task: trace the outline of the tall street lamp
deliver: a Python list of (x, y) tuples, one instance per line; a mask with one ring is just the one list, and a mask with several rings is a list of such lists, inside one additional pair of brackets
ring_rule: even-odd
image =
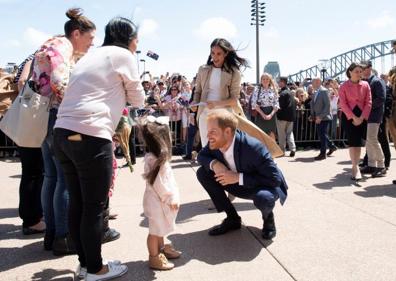
[(139, 56), (141, 52), (140, 50), (136, 50), (136, 56), (137, 62), (138, 72), (140, 75), (139, 64)]
[(327, 70), (330, 66), (330, 61), (326, 59), (321, 59), (323, 60), (320, 60), (318, 65), (321, 73), (322, 78), (322, 82), (324, 82), (326, 78), (326, 74)]
[(259, 2), (259, 0), (251, 0), (251, 17), (252, 15), (251, 22), (252, 20), (251, 25), (257, 26), (256, 27), (256, 80), (257, 86), (260, 82), (260, 73), (259, 54), (259, 28), (260, 26), (264, 26), (264, 22), (266, 21), (265, 10), (265, 2)]
[(140, 59), (140, 62), (143, 62), (143, 75), (144, 75), (146, 71), (145, 70), (145, 61), (146, 63), (145, 59)]

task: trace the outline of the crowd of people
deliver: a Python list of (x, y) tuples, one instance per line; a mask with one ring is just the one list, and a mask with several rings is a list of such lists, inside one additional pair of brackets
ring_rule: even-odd
[[(132, 172), (138, 152), (144, 153), (146, 189), (143, 200), (144, 213), (150, 223), (147, 241), (149, 267), (167, 271), (175, 266), (168, 260), (180, 257), (181, 253), (163, 239), (173, 230), (180, 203), (179, 193), (170, 163), (172, 153), (183, 154), (183, 160), (198, 160), (197, 178), (212, 200), (217, 211), (226, 213), (226, 218), (218, 225), (209, 230), (209, 236), (221, 235), (241, 227), (241, 219), (231, 202), (236, 197), (252, 200), (257, 209), (261, 211), (263, 220), (262, 237), (271, 240), (276, 234), (274, 207), (277, 199), (283, 204), (287, 196), (287, 183), (273, 159), (290, 151), (289, 157), (296, 155), (295, 130), (311, 135), (316, 132), (320, 141), (320, 152), (313, 160), (320, 161), (333, 154), (338, 148), (332, 140), (338, 137), (342, 126), (346, 134), (352, 166), (351, 180), (358, 181), (363, 173), (376, 177), (385, 176), (390, 164), (390, 152), (387, 127), (395, 128), (395, 113), (392, 109), (396, 82), (396, 68), (380, 78), (375, 74), (370, 61), (351, 64), (345, 73), (349, 79), (341, 84), (335, 79), (308, 78), (300, 83), (291, 83), (285, 76), (275, 80), (268, 72), (261, 75), (259, 86), (242, 81), (241, 71), (249, 65), (226, 39), (218, 38), (211, 43), (209, 57), (191, 82), (180, 73), (162, 75), (156, 81), (147, 73), (139, 75), (135, 55), (138, 42), (137, 28), (129, 19), (118, 17), (112, 19), (105, 27), (105, 37), (102, 46), (88, 52), (95, 35), (96, 25), (75, 8), (67, 11), (68, 20), (65, 24), (65, 34), (48, 40), (19, 66), (15, 80), (20, 91), (27, 85), (43, 96), (50, 97), (48, 131), (41, 147), (18, 147), (22, 168), (19, 211), (24, 235), (44, 233), (44, 250), (52, 251), (54, 255), (78, 254), (77, 277), (87, 280), (109, 280), (125, 274), (128, 268), (119, 261), (102, 259), (101, 244), (118, 239), (121, 235), (109, 226), (109, 202), (114, 185), (115, 170), (117, 166), (114, 155), (115, 145), (119, 145)], [(361, 149), (365, 145), (367, 156), (361, 162)], [(299, 120), (310, 120), (296, 130)]]

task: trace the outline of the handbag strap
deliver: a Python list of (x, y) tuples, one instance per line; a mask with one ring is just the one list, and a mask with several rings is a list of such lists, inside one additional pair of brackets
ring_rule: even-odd
[(33, 57), (32, 62), (30, 68), (29, 74), (25, 82), (23, 87), (18, 96), (21, 96), (22, 98), (25, 88), (33, 74), (34, 64), (35, 60)]

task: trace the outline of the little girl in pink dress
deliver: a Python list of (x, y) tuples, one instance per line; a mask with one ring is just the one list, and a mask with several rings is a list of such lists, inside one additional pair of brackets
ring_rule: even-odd
[(144, 195), (143, 202), (144, 214), (148, 218), (149, 226), (149, 233), (147, 239), (147, 243), (149, 254), (149, 266), (154, 269), (165, 270), (173, 269), (174, 265), (167, 260), (177, 258), (182, 254), (173, 248), (171, 244), (164, 244), (164, 237), (173, 231), (175, 227), (175, 222), (179, 207), (179, 192), (170, 164), (172, 147), (169, 126), (169, 118), (148, 116), (145, 123), (141, 128), (142, 135), (146, 146), (147, 154), (145, 155), (144, 176), (146, 180), (146, 189)]

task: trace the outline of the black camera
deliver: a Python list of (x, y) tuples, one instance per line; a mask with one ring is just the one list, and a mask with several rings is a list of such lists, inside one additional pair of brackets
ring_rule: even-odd
[(151, 51), (148, 51), (146, 55), (151, 58), (155, 60), (158, 60), (159, 56), (159, 55)]

